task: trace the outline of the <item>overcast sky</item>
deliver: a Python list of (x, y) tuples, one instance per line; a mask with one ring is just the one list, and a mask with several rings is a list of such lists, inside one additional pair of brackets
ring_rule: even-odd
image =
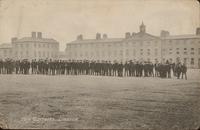
[(172, 35), (189, 34), (194, 34), (196, 27), (200, 26), (199, 3), (195, 0), (108, 0), (39, 0), (0, 0), (0, 43), (9, 43), (12, 36), (19, 38), (29, 36), (32, 31), (39, 31), (43, 32), (43, 37), (53, 38), (60, 42), (60, 50), (64, 50), (68, 42), (75, 40), (78, 34), (83, 34), (83, 38), (95, 38), (96, 32), (105, 33), (110, 37), (124, 37), (124, 32), (138, 32), (140, 23), (143, 21), (146, 26), (146, 31), (151, 34), (155, 35), (159, 35), (161, 30), (168, 30)]

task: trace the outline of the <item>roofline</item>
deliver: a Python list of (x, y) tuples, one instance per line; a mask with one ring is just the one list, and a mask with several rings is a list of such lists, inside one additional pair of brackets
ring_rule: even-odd
[[(88, 43), (93, 43), (95, 41), (97, 43), (101, 43), (104, 42), (102, 41), (106, 39), (98, 39), (99, 40), (95, 39), (84, 39), (82, 40), (75, 40), (65, 44), (78, 44), (79, 44), (83, 41), (91, 40), (91, 42), (89, 41)], [(105, 38), (108, 39), (118, 39), (120, 40), (115, 42), (118, 42), (122, 41), (126, 38)], [(114, 42), (112, 41), (107, 41), (104, 43), (110, 42)], [(76, 41), (80, 41), (80, 43), (77, 42), (77, 43), (76, 42)]]
[[(45, 41), (41, 41), (40, 39), (49, 40), (54, 40), (50, 42), (55, 43), (60, 43), (58, 41), (52, 38), (39, 38), (41, 39), (37, 38), (27, 37), (22, 37), (22, 38), (15, 40), (14, 43), (25, 42), (35, 42), (35, 41), (39, 42), (43, 43), (41, 42), (46, 43)], [(24, 40), (24, 38), (33, 38), (30, 40)], [(20, 41), (21, 40), (23, 41)]]

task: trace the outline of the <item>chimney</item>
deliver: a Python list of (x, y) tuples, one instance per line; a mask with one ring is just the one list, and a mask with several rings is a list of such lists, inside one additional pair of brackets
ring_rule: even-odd
[(132, 37), (137, 33), (133, 32), (132, 35)]
[(127, 39), (131, 37), (131, 36), (130, 32), (126, 32), (125, 35), (126, 40)]
[(12, 44), (13, 42), (17, 41), (18, 38), (17, 37), (14, 37), (12, 38), (11, 39)]
[(36, 32), (32, 32), (31, 34), (32, 38), (36, 38)]
[(96, 40), (100, 40), (101, 38), (101, 34), (100, 33), (96, 33)]
[(83, 40), (83, 35), (81, 34), (77, 36), (77, 40)]
[(37, 32), (37, 38), (41, 39), (42, 37), (42, 32)]
[(107, 39), (107, 34), (103, 34), (103, 39)]
[(200, 28), (199, 26), (196, 30), (196, 35), (200, 35)]
[(163, 30), (161, 30), (160, 36), (162, 37), (166, 37), (170, 35), (171, 34), (167, 31)]

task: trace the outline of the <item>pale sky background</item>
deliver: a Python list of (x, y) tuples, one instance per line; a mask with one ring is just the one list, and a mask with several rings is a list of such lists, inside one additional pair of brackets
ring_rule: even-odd
[(0, 43), (9, 43), (12, 36), (20, 38), (30, 36), (32, 31), (39, 31), (43, 32), (43, 37), (53, 38), (60, 43), (60, 50), (64, 50), (66, 46), (66, 43), (70, 42), (76, 39), (77, 35), (82, 34), (84, 38), (95, 38), (96, 33), (106, 33), (110, 37), (124, 37), (125, 32), (138, 32), (140, 23), (143, 21), (146, 26), (146, 31), (151, 34), (156, 35), (160, 35), (160, 30), (168, 30), (171, 35), (194, 34), (196, 30), (196, 27), (200, 26), (200, 9), (198, 2), (195, 0), (0, 0)]

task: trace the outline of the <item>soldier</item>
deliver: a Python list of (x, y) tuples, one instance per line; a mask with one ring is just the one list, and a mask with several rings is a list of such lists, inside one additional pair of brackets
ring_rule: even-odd
[(112, 65), (111, 61), (108, 61), (108, 76), (112, 76)]
[(4, 60), (0, 59), (0, 74), (3, 74), (3, 61)]
[(185, 63), (183, 63), (182, 67), (181, 65), (182, 78), (183, 80), (183, 76), (185, 76), (185, 80), (187, 80), (187, 67)]
[(114, 61), (113, 68), (113, 76), (117, 76), (117, 73), (118, 65), (117, 61)]
[(166, 69), (167, 77), (170, 78), (171, 78), (171, 66), (169, 62), (168, 61), (167, 59), (166, 64)]
[(118, 65), (118, 75), (119, 77), (123, 77), (123, 65), (122, 60)]
[(175, 70), (177, 74), (177, 79), (181, 78), (180, 77), (181, 71), (182, 71), (181, 64), (182, 63), (178, 62), (175, 68), (177, 69)]
[(139, 69), (138, 67), (139, 71), (139, 77), (142, 77), (143, 73), (142, 75), (143, 70), (143, 66), (144, 66), (142, 62), (139, 63)]
[(144, 72), (144, 77), (148, 77), (148, 71), (149, 67), (148, 69), (148, 63), (146, 62), (145, 61), (143, 66)]
[(130, 71), (131, 67), (129, 66), (130, 62), (128, 64), (127, 60), (124, 65), (124, 69), (125, 71), (124, 76), (127, 77), (125, 76), (130, 76)]

